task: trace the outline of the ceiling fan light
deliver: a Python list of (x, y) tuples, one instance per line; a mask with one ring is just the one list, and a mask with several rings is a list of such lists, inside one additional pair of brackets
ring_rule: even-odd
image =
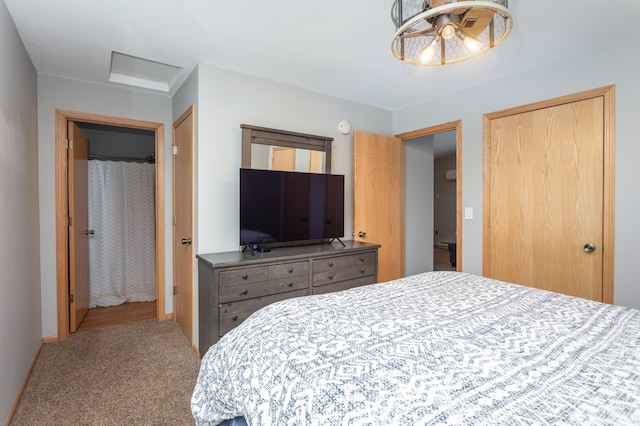
[(468, 48), (473, 51), (477, 51), (481, 48), (482, 44), (480, 41), (473, 37), (469, 36), (463, 32), (458, 30), (457, 35), (464, 43), (467, 47)]
[(437, 38), (437, 37), (421, 51), (418, 56), (419, 61), (423, 64), (425, 64), (429, 63), (434, 56), (435, 54), (435, 46), (437, 45), (439, 38)]
[[(508, 0), (393, 0), (392, 13), (392, 20), (397, 28), (392, 41), (391, 50), (395, 57), (408, 64), (434, 66), (451, 64), (475, 57), (501, 44), (510, 33), (513, 25), (512, 17), (508, 7)], [(429, 60), (430, 56), (439, 56), (438, 60)], [(438, 43), (432, 45), (434, 38), (438, 38)]]
[(450, 23), (443, 26), (440, 31), (441, 36), (446, 40), (450, 39), (455, 35), (456, 31), (455, 25)]

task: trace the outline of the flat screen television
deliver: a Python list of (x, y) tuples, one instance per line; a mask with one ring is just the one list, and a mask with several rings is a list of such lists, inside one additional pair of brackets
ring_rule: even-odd
[(280, 246), (319, 242), (344, 236), (344, 176), (340, 175), (249, 169), (241, 168), (240, 173), (240, 245), (251, 248)]

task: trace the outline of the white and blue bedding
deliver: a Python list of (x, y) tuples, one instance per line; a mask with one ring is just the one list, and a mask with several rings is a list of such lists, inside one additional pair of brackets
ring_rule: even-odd
[(640, 311), (600, 303), (460, 273), (434, 272), (335, 293), (284, 300), (261, 309), (211, 347), (204, 357), (190, 405), (197, 425), (213, 425), (242, 415), (249, 425), (338, 425), (527, 424), (640, 424)]

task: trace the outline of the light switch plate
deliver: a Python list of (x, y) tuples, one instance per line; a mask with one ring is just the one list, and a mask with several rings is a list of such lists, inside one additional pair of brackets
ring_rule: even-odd
[(471, 207), (465, 207), (464, 216), (465, 219), (468, 220), (472, 220), (473, 218), (473, 208)]

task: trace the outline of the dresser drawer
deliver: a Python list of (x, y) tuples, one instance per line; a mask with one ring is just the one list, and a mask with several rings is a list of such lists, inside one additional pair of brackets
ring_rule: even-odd
[(248, 318), (254, 312), (265, 306), (279, 301), (296, 297), (305, 296), (309, 294), (308, 289), (287, 292), (235, 302), (220, 304), (220, 310), (219, 335), (222, 336)]
[(372, 263), (366, 264), (368, 263), (364, 263), (360, 265), (352, 266), (348, 267), (347, 272), (347, 279), (351, 279), (359, 277), (364, 276), (374, 275), (376, 271), (376, 265)]
[(307, 276), (309, 271), (309, 262), (304, 261), (300, 262), (283, 264), (269, 266), (269, 279), (276, 279), (288, 277)]
[(220, 287), (219, 292), (219, 299), (220, 303), (224, 303), (238, 301), (285, 292), (301, 289), (306, 289), (308, 286), (308, 275), (303, 276), (289, 277), (265, 281)]
[(350, 267), (374, 264), (376, 257), (374, 252), (369, 252), (365, 253), (357, 254), (347, 256), (347, 267)]
[(345, 290), (356, 287), (372, 284), (376, 283), (373, 275), (361, 278), (339, 282), (332, 283), (312, 288), (312, 294), (322, 294)]
[(313, 274), (313, 286), (319, 286), (324, 285), (335, 282), (341, 281), (346, 279), (347, 275), (347, 270), (343, 268), (339, 269), (326, 271), (322, 272), (318, 272)]
[(258, 267), (228, 270), (221, 271), (219, 275), (219, 285), (221, 286), (234, 285), (244, 283), (250, 283), (268, 280), (269, 274), (269, 269), (266, 265), (262, 267)]
[(329, 271), (339, 269), (344, 269), (346, 266), (346, 257), (341, 256), (339, 257), (333, 257), (321, 259), (317, 259), (312, 261), (312, 270), (314, 275), (319, 272)]

